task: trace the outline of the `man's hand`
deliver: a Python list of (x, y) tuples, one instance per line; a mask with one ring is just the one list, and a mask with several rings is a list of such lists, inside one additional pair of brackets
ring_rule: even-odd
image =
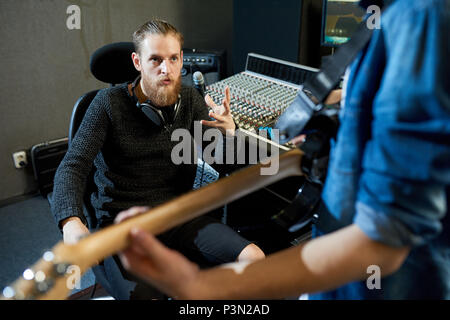
[(71, 217), (66, 219), (62, 222), (63, 230), (63, 235), (64, 243), (69, 244), (74, 244), (78, 242), (81, 238), (89, 234), (90, 233), (88, 229), (82, 222), (80, 218), (76, 217)]
[(296, 146), (300, 146), (302, 144), (306, 141), (306, 134), (302, 134), (300, 135), (295, 137), (288, 142)]
[[(151, 234), (137, 228), (133, 228), (130, 233), (129, 237), (130, 243), (128, 248), (118, 255), (124, 267), (129, 271), (137, 275), (152, 284), (157, 288), (175, 298), (185, 296), (188, 287), (196, 277), (199, 270), (198, 266), (187, 259), (179, 253), (166, 247)], [(129, 218), (147, 211), (150, 208), (142, 207), (134, 207), (120, 213), (115, 220), (115, 223), (119, 223)]]
[(231, 98), (230, 97), (230, 91), (229, 87), (226, 87), (225, 92), (225, 98), (220, 106), (216, 105), (210, 96), (208, 95), (205, 96), (205, 103), (214, 111), (209, 113), (210, 117), (215, 119), (217, 121), (210, 121), (202, 120), (202, 124), (210, 127), (214, 127), (219, 129), (223, 134), (230, 135), (234, 135), (236, 126), (235, 125), (233, 118), (231, 114), (230, 105)]
[(136, 206), (121, 212), (115, 217), (114, 222), (116, 224), (118, 224), (128, 219), (143, 213), (151, 209), (147, 206)]
[(193, 284), (198, 273), (199, 267), (177, 252), (166, 247), (153, 236), (149, 233), (139, 229), (132, 229), (130, 233), (130, 246), (126, 250), (119, 254), (122, 263), (125, 268), (139, 276), (174, 298), (182, 297), (186, 296), (188, 288)]

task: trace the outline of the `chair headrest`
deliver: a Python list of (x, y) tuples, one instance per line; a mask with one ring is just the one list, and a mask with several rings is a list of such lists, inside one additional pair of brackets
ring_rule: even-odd
[(132, 52), (134, 52), (134, 44), (131, 42), (119, 42), (106, 45), (98, 49), (92, 54), (90, 62), (90, 69), (95, 78), (103, 82), (111, 84), (118, 84), (134, 80), (140, 73), (135, 68), (132, 62), (131, 57)]

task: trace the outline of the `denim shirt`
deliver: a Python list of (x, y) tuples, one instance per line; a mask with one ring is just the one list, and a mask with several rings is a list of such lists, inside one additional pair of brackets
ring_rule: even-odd
[(396, 273), (381, 279), (381, 289), (369, 289), (365, 281), (351, 283), (332, 291), (310, 295), (310, 299), (418, 299), (423, 298), (450, 299), (450, 216), (447, 212), (447, 194), (450, 181), (450, 0), (396, 0), (381, 16), (381, 29), (376, 29), (370, 42), (353, 63), (350, 68), (340, 126), (336, 141), (332, 142), (328, 174), (322, 196), (325, 205), (329, 213), (320, 217), (314, 229), (314, 237), (325, 234), (354, 223), (371, 239), (394, 247), (411, 246), (411, 252), (402, 266)]

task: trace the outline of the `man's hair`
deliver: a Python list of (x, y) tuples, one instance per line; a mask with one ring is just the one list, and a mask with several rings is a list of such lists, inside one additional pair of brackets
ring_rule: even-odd
[(183, 48), (184, 42), (184, 37), (174, 26), (163, 20), (157, 19), (149, 21), (144, 24), (137, 30), (133, 34), (133, 40), (135, 51), (139, 54), (141, 49), (141, 45), (143, 41), (147, 35), (152, 34), (166, 35), (171, 34), (178, 38), (180, 43), (180, 47)]

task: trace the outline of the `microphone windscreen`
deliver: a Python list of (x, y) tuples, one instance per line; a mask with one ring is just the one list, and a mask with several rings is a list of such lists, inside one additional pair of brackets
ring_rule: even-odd
[(196, 71), (193, 75), (193, 79), (196, 84), (203, 84), (204, 82), (204, 78), (202, 73), (198, 71)]

